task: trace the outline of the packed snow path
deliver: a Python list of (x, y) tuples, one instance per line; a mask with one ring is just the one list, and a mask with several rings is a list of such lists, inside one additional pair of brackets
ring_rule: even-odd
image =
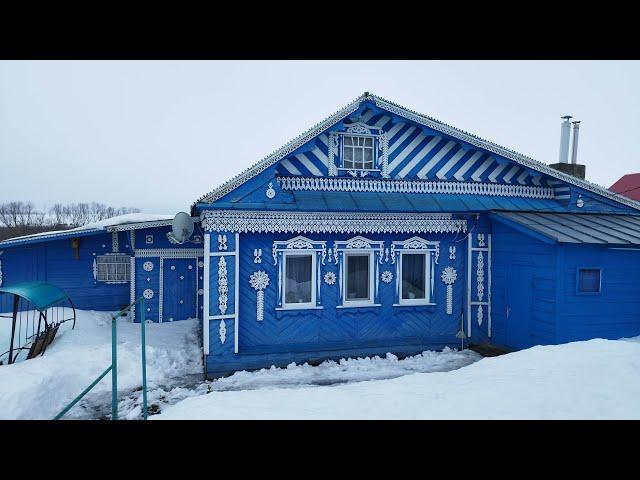
[(295, 389), (264, 388), (259, 391), (236, 391), (216, 392), (189, 398), (167, 408), (152, 419), (636, 419), (640, 417), (640, 344), (636, 341), (614, 341), (597, 339), (555, 346), (540, 346), (498, 357), (486, 358), (469, 366), (448, 372), (416, 373), (396, 378), (322, 387), (307, 387)]

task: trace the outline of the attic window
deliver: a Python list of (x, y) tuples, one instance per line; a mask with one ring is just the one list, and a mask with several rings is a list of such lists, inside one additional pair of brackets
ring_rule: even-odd
[(347, 169), (364, 170), (374, 170), (374, 152), (374, 136), (344, 135), (343, 142), (343, 168)]

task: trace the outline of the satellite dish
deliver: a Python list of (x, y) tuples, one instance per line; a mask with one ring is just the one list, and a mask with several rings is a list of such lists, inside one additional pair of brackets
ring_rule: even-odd
[(184, 212), (178, 212), (175, 216), (172, 222), (172, 232), (167, 233), (167, 236), (171, 242), (181, 244), (190, 238), (194, 230), (194, 224), (190, 215)]

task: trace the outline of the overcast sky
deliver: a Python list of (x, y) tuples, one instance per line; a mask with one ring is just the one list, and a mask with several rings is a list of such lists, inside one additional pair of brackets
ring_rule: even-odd
[(331, 61), (0, 61), (0, 202), (12, 200), (32, 201), (41, 209), (58, 202), (96, 201), (115, 206), (134, 206), (145, 212), (170, 213), (188, 209), (193, 201), (256, 162), (365, 92), (370, 92), (547, 163), (557, 163), (561, 116), (569, 113), (581, 121), (578, 162), (586, 164), (587, 179), (607, 187), (625, 173), (640, 171), (640, 62), (634, 61), (491, 61)]

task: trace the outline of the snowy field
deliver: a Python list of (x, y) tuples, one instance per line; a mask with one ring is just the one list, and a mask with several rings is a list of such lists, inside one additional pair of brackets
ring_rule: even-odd
[[(640, 337), (616, 341), (600, 340), (534, 348), (498, 357), (484, 359), (470, 350), (458, 351), (428, 352), (401, 360), (391, 354), (381, 357), (329, 361), (315, 367), (291, 364), (286, 368), (273, 368), (252, 372), (240, 372), (217, 381), (203, 381), (198, 321), (193, 320), (147, 325), (148, 397), (153, 419), (546, 419), (614, 419), (640, 418)], [(55, 340), (43, 357), (0, 367), (0, 419), (50, 419), (57, 413), (107, 367), (111, 359), (110, 314), (103, 312), (79, 311), (75, 330), (67, 323), (62, 326)], [(121, 318), (119, 322), (119, 418), (141, 419), (140, 326)], [(111, 378), (108, 374), (65, 418), (74, 419), (109, 419)], [(0, 350), (4, 351), (10, 321), (0, 322)]]

